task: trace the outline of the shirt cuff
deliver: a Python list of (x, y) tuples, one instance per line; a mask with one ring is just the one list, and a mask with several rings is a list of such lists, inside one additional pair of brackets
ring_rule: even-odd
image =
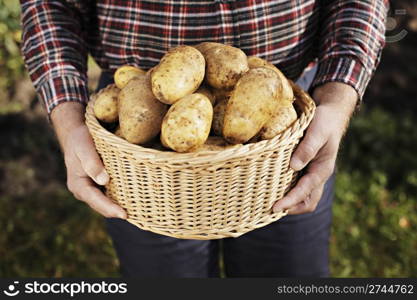
[(89, 99), (89, 95), (87, 85), (87, 80), (79, 77), (71, 76), (64, 76), (52, 78), (41, 85), (37, 91), (40, 98), (43, 102), (46, 108), (49, 117), (54, 108), (59, 104), (65, 102), (77, 102), (86, 105)]
[(350, 57), (332, 57), (318, 62), (318, 70), (311, 86), (311, 90), (320, 85), (330, 82), (341, 82), (352, 86), (356, 91), (358, 95), (358, 106), (361, 102), (367, 86), (371, 78), (371, 72), (365, 68), (361, 62), (354, 58)]

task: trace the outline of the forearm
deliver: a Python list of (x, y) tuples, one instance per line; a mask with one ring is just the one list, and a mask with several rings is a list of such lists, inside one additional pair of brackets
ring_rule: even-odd
[(358, 95), (355, 89), (351, 86), (347, 84), (336, 82), (329, 82), (314, 89), (312, 96), (318, 106), (325, 106), (326, 108), (331, 110), (333, 121), (331, 125), (334, 133), (341, 137), (342, 137), (345, 132), (358, 101)]
[(73, 130), (85, 124), (85, 118), (84, 116), (85, 108), (83, 104), (76, 102), (65, 102), (57, 106), (51, 113), (51, 120), (58, 139), (62, 149), (65, 152), (68, 136)]
[(358, 95), (354, 88), (347, 84), (342, 83), (338, 82), (329, 82), (314, 89), (313, 93), (313, 97), (317, 105), (333, 105), (338, 107), (341, 113), (351, 116), (353, 112), (358, 99)]

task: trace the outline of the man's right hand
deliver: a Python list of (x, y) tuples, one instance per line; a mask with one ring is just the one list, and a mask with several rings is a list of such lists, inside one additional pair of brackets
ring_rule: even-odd
[(92, 139), (84, 120), (84, 108), (82, 104), (73, 102), (67, 102), (59, 105), (51, 112), (51, 119), (53, 124), (64, 155), (65, 162), (67, 170), (67, 187), (73, 194), (75, 198), (86, 203), (93, 209), (105, 217), (112, 218), (110, 217), (126, 219), (127, 215), (125, 211), (102, 193), (96, 185), (105, 185), (109, 181), (109, 177), (96, 150)]

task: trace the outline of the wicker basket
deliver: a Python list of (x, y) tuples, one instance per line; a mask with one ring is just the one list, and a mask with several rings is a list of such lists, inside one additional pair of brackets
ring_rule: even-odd
[(89, 102), (86, 112), (86, 122), (107, 171), (111, 179), (106, 188), (106, 193), (127, 211), (128, 221), (142, 229), (169, 236), (180, 238), (205, 240), (239, 236), (249, 231), (266, 225), (283, 217), (287, 212), (273, 213), (271, 209), (274, 202), (282, 198), (294, 183), (297, 175), (289, 166), (290, 157), (313, 116), (315, 108), (313, 100), (297, 86), (293, 86), (296, 98), (295, 103), (299, 118), (293, 125), (284, 132), (272, 139), (235, 147), (221, 151), (189, 153), (181, 153), (162, 151), (131, 144), (103, 128), (94, 116), (93, 110), (94, 98)]

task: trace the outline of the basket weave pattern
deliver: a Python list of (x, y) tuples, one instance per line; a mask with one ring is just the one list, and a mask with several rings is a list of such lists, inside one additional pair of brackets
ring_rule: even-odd
[(296, 98), (295, 102), (299, 115), (297, 121), (284, 132), (272, 139), (235, 147), (221, 151), (182, 153), (158, 150), (131, 144), (106, 130), (100, 125), (93, 113), (94, 96), (89, 103), (86, 112), (86, 122), (107, 171), (111, 179), (106, 188), (106, 194), (128, 212), (128, 221), (142, 229), (173, 237), (192, 239), (213, 239), (239, 236), (249, 231), (266, 225), (284, 216), (286, 212), (273, 213), (270, 208), (277, 200), (282, 198), (295, 182), (297, 175), (289, 166), (290, 158), (295, 148), (314, 115), (315, 106), (313, 100), (297, 86), (293, 86)]

